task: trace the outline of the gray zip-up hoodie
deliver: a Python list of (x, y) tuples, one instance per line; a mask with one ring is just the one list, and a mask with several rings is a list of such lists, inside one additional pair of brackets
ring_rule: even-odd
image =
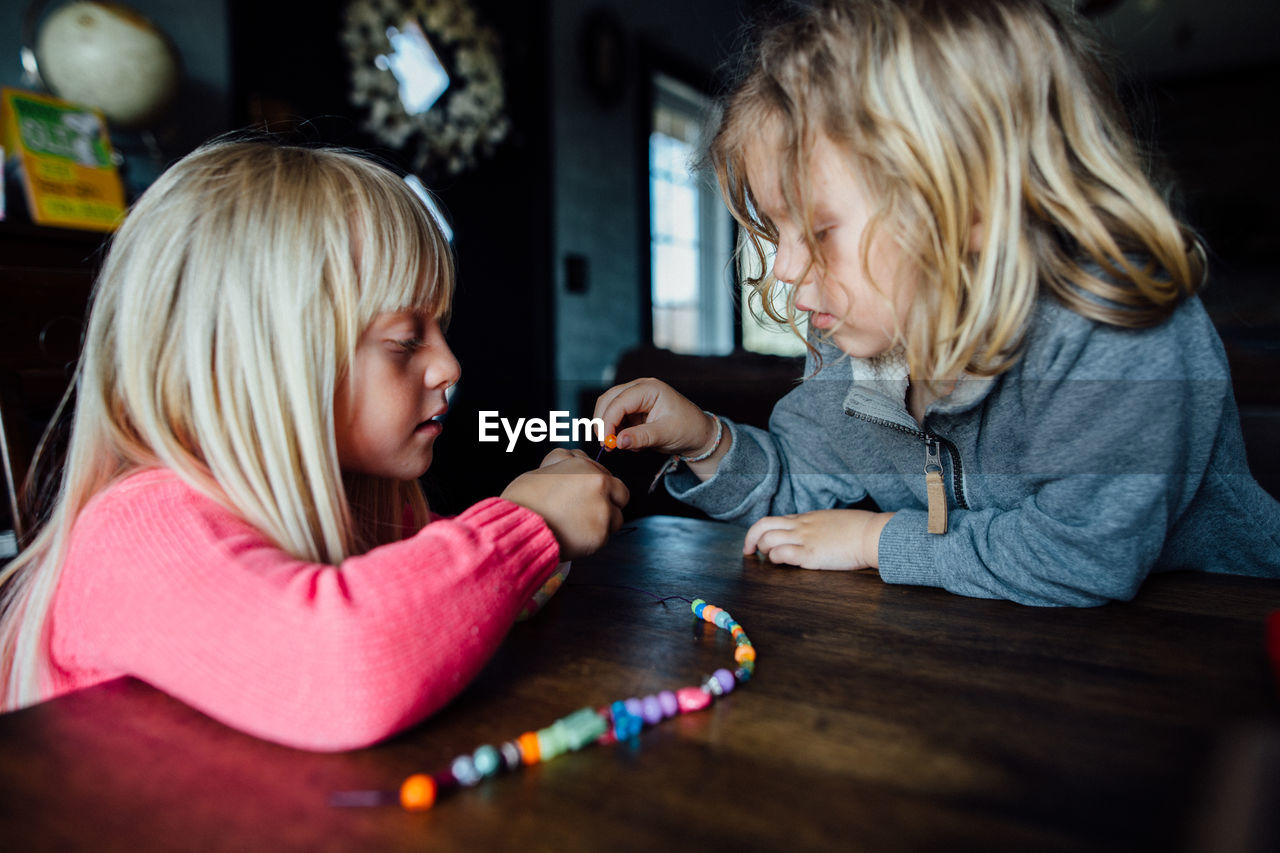
[[(907, 370), (902, 359), (855, 360), (822, 343), (823, 369), (778, 401), (767, 431), (729, 422), (733, 440), (715, 475), (703, 483), (682, 467), (665, 478), (671, 494), (719, 519), (749, 524), (761, 517), (851, 506), (869, 496), (882, 511), (895, 513), (879, 539), (879, 573), (886, 582), (938, 586), (960, 594), (1040, 605), (1092, 605), (1131, 598), (1150, 572), (1180, 569), (1280, 577), (1280, 505), (1259, 486), (1248, 470), (1224, 349), (1199, 299), (1190, 298), (1162, 325), (1148, 329), (1122, 329), (1086, 319), (1047, 296), (1036, 307), (1021, 359), (996, 379), (962, 378), (950, 394), (928, 406), (921, 426), (906, 411)], [(927, 465), (941, 470), (948, 516), (946, 533), (928, 533)]]

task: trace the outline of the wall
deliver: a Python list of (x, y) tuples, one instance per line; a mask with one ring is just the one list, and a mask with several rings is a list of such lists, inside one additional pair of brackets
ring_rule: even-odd
[(1122, 62), (1132, 73), (1148, 79), (1213, 74), (1234, 67), (1246, 67), (1274, 63), (1280, 58), (1280, 5), (1271, 0), (1126, 0), (1099, 14), (1096, 19), (1099, 29), (1120, 49)]
[[(640, 113), (647, 82), (641, 79), (642, 44), (659, 45), (676, 60), (710, 75), (730, 54), (748, 4), (745, 0), (652, 0), (645, 2), (574, 0), (551, 0), (551, 55), (557, 59), (550, 68), (552, 97), (551, 144), (554, 187), (552, 203), (556, 394), (557, 406), (577, 413), (579, 390), (607, 384), (619, 355), (640, 342), (641, 233), (647, 213), (639, 209), (640, 182), (648, 164), (640, 154), (640, 134), (647, 133)], [(587, 13), (601, 7), (617, 14), (623, 32), (625, 84), (621, 100), (609, 106), (600, 103), (587, 85), (580, 42)], [(585, 293), (568, 293), (563, 259), (571, 253), (587, 257), (590, 285)]]

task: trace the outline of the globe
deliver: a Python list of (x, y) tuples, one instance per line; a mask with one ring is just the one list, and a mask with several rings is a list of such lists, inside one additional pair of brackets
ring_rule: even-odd
[(56, 96), (100, 109), (110, 122), (127, 128), (144, 128), (155, 122), (171, 103), (179, 88), (180, 74), (178, 57), (169, 39), (146, 18), (126, 6), (102, 2), (71, 2), (52, 11), (40, 27), (36, 40), (36, 53), (41, 76)]

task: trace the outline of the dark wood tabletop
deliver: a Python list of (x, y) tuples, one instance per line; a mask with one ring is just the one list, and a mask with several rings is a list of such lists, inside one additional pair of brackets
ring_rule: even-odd
[[(120, 680), (0, 717), (0, 849), (125, 851), (676, 850), (1247, 850), (1276, 839), (1275, 803), (1280, 801), (1280, 702), (1264, 644), (1265, 617), (1280, 606), (1280, 582), (1188, 573), (1152, 577), (1134, 602), (1089, 609), (1040, 609), (882, 583), (873, 572), (819, 572), (782, 568), (740, 555), (742, 529), (696, 520), (652, 516), (625, 527), (600, 554), (575, 564), (567, 583), (534, 619), (515, 625), (498, 655), (469, 688), (437, 716), (379, 747), (342, 754), (313, 754), (276, 746), (233, 731), (137, 681)], [(396, 788), (407, 774), (439, 769), (455, 756), (544, 726), (576, 709), (689, 685), (732, 659), (729, 635), (693, 618), (684, 602), (654, 600), (667, 595), (701, 597), (726, 609), (744, 626), (760, 654), (755, 679), (705, 709), (645, 729), (633, 742), (595, 746), (455, 792), (424, 813), (330, 806), (334, 791)]]

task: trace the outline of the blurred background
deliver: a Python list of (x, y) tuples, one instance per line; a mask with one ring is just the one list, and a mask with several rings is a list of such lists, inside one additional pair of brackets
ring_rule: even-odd
[[(102, 98), (114, 102), (145, 93), (150, 109), (107, 121), (127, 193), (134, 197), (169, 163), (205, 139), (232, 129), (261, 126), (308, 141), (354, 145), (374, 152), (423, 182), (453, 234), (460, 284), (450, 338), (464, 370), (429, 479), (434, 507), (455, 512), (538, 463), (551, 444), (478, 443), (477, 412), (493, 409), (512, 421), (560, 410), (589, 418), (595, 395), (616, 380), (651, 374), (667, 379), (708, 409), (758, 424), (801, 372), (789, 335), (761, 328), (741, 309), (732, 261), (733, 229), (707, 177), (688, 171), (744, 22), (766, 4), (757, 0), (526, 0), (279, 0), (132, 0), (128, 6), (145, 21), (96, 3), (0, 1), (0, 86), (73, 91), (116, 73)], [(1280, 88), (1280, 4), (1270, 0), (1080, 0), (1116, 53), (1141, 134), (1164, 159), (1178, 203), (1211, 245), (1212, 278), (1204, 297), (1228, 345), (1255, 469), (1275, 491), (1280, 397), (1272, 377), (1280, 363), (1280, 259), (1275, 94)], [(11, 169), (6, 182), (7, 217), (0, 225), (0, 280), (6, 304), (0, 326), (0, 380), (28, 427), (47, 417), (74, 358), (76, 309), (83, 304), (103, 234), (29, 225)], [(618, 453), (608, 458), (637, 495), (631, 514), (679, 509), (642, 493), (661, 460)], [(104, 26), (89, 13), (129, 19), (90, 57), (82, 39), (103, 41)], [(146, 70), (129, 72), (131, 57), (152, 50)]]

